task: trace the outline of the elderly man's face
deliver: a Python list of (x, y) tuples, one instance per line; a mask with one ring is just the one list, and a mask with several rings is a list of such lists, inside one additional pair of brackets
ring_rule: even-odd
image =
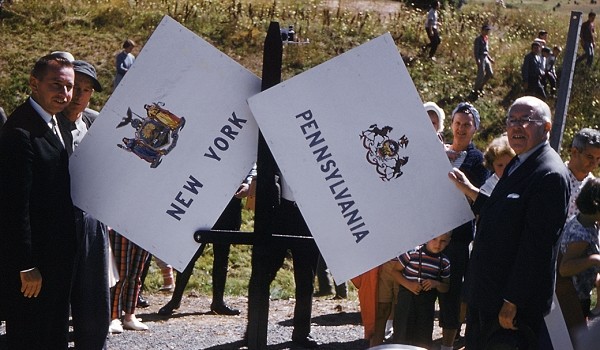
[(600, 162), (600, 148), (592, 146), (585, 146), (582, 151), (580, 151), (574, 147), (571, 148), (571, 156), (569, 162), (569, 167), (575, 169), (575, 171), (582, 173), (588, 173), (594, 170), (599, 166)]
[(73, 90), (73, 96), (71, 101), (64, 111), (67, 116), (76, 116), (85, 110), (94, 91), (94, 84), (92, 79), (86, 75), (78, 72), (75, 75), (75, 84)]
[(517, 155), (524, 153), (530, 150), (541, 143), (547, 140), (547, 134), (551, 127), (551, 123), (544, 120), (534, 114), (534, 111), (529, 105), (514, 105), (511, 109), (509, 113), (507, 125), (507, 130), (510, 147), (515, 151)]

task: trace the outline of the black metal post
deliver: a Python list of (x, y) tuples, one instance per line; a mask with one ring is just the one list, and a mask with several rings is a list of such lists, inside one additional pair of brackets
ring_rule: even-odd
[[(264, 260), (265, 240), (258, 240), (253, 247), (252, 262), (252, 271), (249, 285), (248, 298), (248, 319), (247, 334), (248, 350), (261, 350), (267, 348), (267, 334), (269, 303), (269, 294), (270, 277)], [(275, 182), (277, 166), (262, 133), (259, 133), (257, 162), (257, 182), (256, 207), (254, 227), (255, 231), (268, 235), (274, 233), (270, 220), (273, 216), (273, 211), (279, 200), (279, 192)], [(281, 82), (282, 50), (283, 52), (279, 23), (271, 22), (266, 36), (263, 57), (262, 86), (263, 91)]]
[(582, 12), (571, 11), (570, 22), (566, 46), (564, 55), (560, 81), (559, 83), (558, 96), (555, 109), (555, 114), (550, 137), (550, 146), (560, 154), (561, 145), (565, 126), (568, 107), (572, 85), (572, 79), (574, 72), (581, 22)]

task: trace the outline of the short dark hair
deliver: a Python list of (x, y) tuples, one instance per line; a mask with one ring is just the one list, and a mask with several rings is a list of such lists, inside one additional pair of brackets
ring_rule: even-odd
[(571, 146), (581, 152), (588, 146), (596, 147), (600, 148), (600, 131), (590, 128), (583, 128), (576, 133), (573, 138)]
[(126, 48), (133, 47), (137, 46), (136, 45), (134, 41), (130, 39), (126, 39), (124, 42), (122, 47), (125, 49)]
[(40, 58), (35, 64), (31, 72), (32, 76), (39, 80), (43, 79), (48, 71), (48, 68), (52, 61), (57, 62), (60, 67), (73, 67), (72, 62), (65, 58), (57, 55), (50, 54)]
[(576, 203), (577, 207), (582, 214), (589, 215), (597, 214), (600, 210), (600, 178), (592, 178), (586, 182), (578, 196), (575, 203)]

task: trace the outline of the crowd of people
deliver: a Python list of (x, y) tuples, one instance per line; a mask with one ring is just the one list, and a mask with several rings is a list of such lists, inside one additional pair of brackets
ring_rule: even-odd
[[(388, 341), (431, 348), (435, 299), (439, 301), (439, 322), (442, 329), (441, 350), (446, 350), (465, 345), (467, 349), (486, 349), (495, 346), (510, 349), (545, 349), (550, 341), (543, 319), (550, 309), (555, 277), (559, 282), (556, 290), (573, 344), (577, 345), (587, 328), (587, 320), (598, 314), (599, 307), (590, 310), (592, 289), (599, 287), (600, 257), (598, 250), (598, 228), (595, 205), (599, 203), (598, 192), (584, 191), (587, 183), (596, 181), (592, 173), (600, 163), (600, 131), (584, 127), (574, 137), (569, 160), (565, 164), (547, 143), (551, 124), (550, 109), (545, 102), (535, 96), (525, 96), (516, 100), (507, 112), (506, 133), (492, 140), (483, 154), (473, 146), (472, 139), (480, 124), (480, 116), (476, 108), (468, 102), (460, 102), (451, 114), (452, 143), (443, 145), (454, 170), (448, 176), (470, 201), (477, 219), (440, 236), (352, 280), (358, 288), (366, 339), (374, 346), (384, 343), (385, 323), (394, 308), (393, 334)], [(426, 102), (424, 106), (438, 135), (445, 116), (444, 111), (433, 102)], [(559, 245), (561, 253), (557, 270), (553, 269)], [(587, 195), (588, 204), (579, 203), (580, 192)], [(442, 240), (444, 249), (435, 249), (436, 240)], [(462, 325), (466, 322), (465, 337), (460, 336)], [(445, 276), (446, 258), (449, 265), (450, 274)]]
[[(548, 31), (540, 30), (537, 37), (533, 39), (529, 52), (524, 55), (521, 71), (523, 90), (526, 94), (534, 96), (544, 100), (550, 97), (556, 97), (557, 85), (556, 61), (563, 48), (559, 46), (548, 47)], [(489, 36), (492, 29), (491, 25), (486, 23), (481, 26), (480, 35), (473, 40), (473, 54), (477, 69), (476, 79), (468, 99), (474, 101), (486, 94), (484, 87), (494, 75), (493, 65), (494, 61), (489, 51)], [(429, 59), (436, 61), (435, 55), (441, 42), (440, 31), (441, 22), (439, 11), (441, 7), (440, 1), (434, 0), (427, 14), (424, 27), (429, 43), (423, 46), (423, 51), (429, 49), (428, 54)], [(580, 33), (580, 41), (583, 53), (577, 57), (576, 64), (585, 60), (587, 66), (591, 67), (594, 59), (595, 41), (595, 24), (596, 12), (590, 11), (586, 21), (581, 24)], [(504, 6), (504, 2), (498, 2), (499, 6)]]
[[(600, 182), (592, 174), (600, 163), (600, 131), (589, 128), (581, 129), (574, 137), (568, 162), (563, 162), (547, 141), (552, 124), (550, 108), (544, 99), (557, 90), (555, 66), (560, 47), (546, 48), (547, 32), (541, 30), (524, 59), (522, 69), (524, 85), (529, 95), (516, 99), (509, 108), (505, 122), (506, 132), (493, 140), (483, 153), (472, 142), (483, 118), (472, 102), (483, 95), (485, 85), (493, 76), (493, 59), (489, 52), (490, 25), (484, 24), (473, 48), (478, 71), (470, 102), (460, 102), (450, 113), (451, 142), (444, 143), (444, 110), (431, 101), (423, 105), (452, 167), (447, 177), (467, 197), (476, 218), (404, 253), (352, 280), (358, 289), (365, 335), (372, 347), (388, 342), (431, 347), (435, 307), (437, 301), (442, 332), (441, 350), (449, 350), (464, 341), (467, 349), (506, 348), (535, 349), (550, 341), (544, 321), (556, 292), (573, 344), (577, 345), (587, 328), (588, 318), (600, 315), (600, 305), (592, 309), (591, 290), (600, 290), (600, 250), (599, 246)], [(0, 108), (0, 211), (4, 214), (0, 224), (0, 319), (6, 321), (6, 339), (10, 349), (67, 349), (70, 317), (76, 349), (105, 349), (107, 334), (149, 329), (135, 314), (135, 309), (145, 305), (140, 293), (151, 254), (79, 208), (71, 202), (68, 160), (99, 114), (87, 107), (94, 91), (103, 91), (94, 66), (65, 52), (54, 52), (37, 60), (30, 74), (30, 97), (7, 117)], [(262, 317), (261, 309), (268, 308), (269, 288), (289, 250), (292, 254), (296, 286), (292, 341), (304, 348), (316, 348), (320, 343), (309, 334), (313, 296), (335, 292), (326, 282), (314, 293), (314, 281), (318, 271), (327, 280), (326, 263), (312, 239), (271, 242), (253, 247), (252, 272), (248, 294), (248, 318)], [(271, 184), (280, 197), (272, 215), (278, 232), (308, 238), (312, 236), (284, 178), (277, 171)], [(214, 244), (212, 313), (235, 316), (241, 312), (228, 306), (224, 298), (230, 244)], [(173, 297), (158, 313), (167, 317), (177, 309), (202, 247), (184, 271), (174, 278), (171, 266), (157, 260), (164, 277), (163, 291), (173, 291)], [(256, 172), (251, 171), (215, 225), (215, 229), (239, 230), (241, 222), (241, 198), (247, 196)], [(441, 5), (437, 0), (426, 18), (429, 55), (433, 59), (440, 42), (438, 10)], [(126, 40), (115, 60), (116, 72), (114, 90), (135, 60), (133, 40)], [(590, 65), (593, 59), (594, 12), (582, 28), (583, 59)], [(343, 283), (335, 289), (336, 297), (345, 298), (348, 293)], [(247, 329), (246, 338), (255, 337), (264, 330)], [(460, 335), (466, 322), (465, 336)]]

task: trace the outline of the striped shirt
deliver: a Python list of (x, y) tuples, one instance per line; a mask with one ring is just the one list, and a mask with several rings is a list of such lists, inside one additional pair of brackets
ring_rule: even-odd
[(398, 260), (404, 268), (402, 272), (405, 278), (414, 281), (421, 281), (426, 279), (439, 280), (450, 278), (450, 261), (443, 253), (435, 254), (431, 253), (426, 249), (425, 245), (421, 245), (399, 256)]

